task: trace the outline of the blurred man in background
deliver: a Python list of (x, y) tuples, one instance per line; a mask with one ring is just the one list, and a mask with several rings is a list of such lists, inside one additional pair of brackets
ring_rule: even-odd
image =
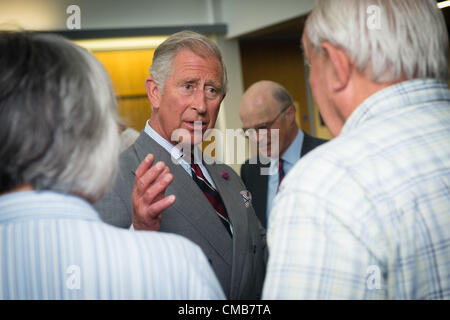
[[(241, 177), (251, 194), (255, 211), (262, 224), (266, 228), (273, 200), (280, 184), (284, 177), (301, 157), (313, 149), (326, 141), (311, 136), (299, 129), (296, 123), (296, 108), (289, 92), (281, 85), (272, 81), (259, 81), (250, 86), (244, 94), (240, 105), (240, 117), (245, 131), (253, 143), (258, 144), (259, 155), (255, 158), (246, 161), (241, 168)], [(278, 135), (274, 136), (271, 130), (278, 130)], [(265, 157), (269, 157), (270, 161), (260, 161)]]

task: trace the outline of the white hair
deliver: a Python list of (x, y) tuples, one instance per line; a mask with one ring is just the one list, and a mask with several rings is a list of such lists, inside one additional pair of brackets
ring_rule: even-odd
[(22, 32), (0, 32), (0, 39), (0, 137), (0, 193), (10, 190), (22, 184), (31, 184), (35, 190), (51, 190), (79, 195), (92, 201), (99, 199), (114, 177), (117, 169), (120, 144), (117, 122), (117, 108), (115, 96), (108, 76), (101, 64), (87, 51), (59, 36), (48, 34), (38, 34)]
[(155, 51), (150, 69), (150, 73), (157, 84), (159, 89), (163, 92), (165, 83), (167, 79), (171, 74), (173, 61), (177, 53), (182, 49), (186, 49), (200, 56), (207, 54), (216, 58), (219, 62), (222, 68), (222, 94), (225, 95), (227, 88), (227, 74), (225, 65), (218, 47), (212, 40), (205, 36), (195, 32), (187, 30), (184, 30), (176, 33), (167, 38), (164, 42), (159, 45)]
[(434, 0), (317, 0), (316, 5), (307, 19), (305, 26), (306, 36), (315, 51), (319, 53), (321, 43), (328, 42), (345, 50), (360, 72), (370, 69), (372, 80), (380, 83), (397, 81), (404, 77), (408, 79), (421, 78), (431, 78), (446, 79), (448, 75), (448, 34), (444, 19)]

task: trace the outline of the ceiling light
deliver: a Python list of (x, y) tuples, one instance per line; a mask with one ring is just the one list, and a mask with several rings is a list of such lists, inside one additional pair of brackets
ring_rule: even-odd
[(102, 39), (80, 40), (75, 40), (74, 42), (81, 46), (93, 51), (102, 51), (121, 50), (144, 49), (154, 49), (168, 37), (164, 36), (151, 36), (149, 37), (138, 37), (116, 38)]
[(438, 8), (442, 9), (450, 6), (450, 1), (442, 1), (437, 4)]

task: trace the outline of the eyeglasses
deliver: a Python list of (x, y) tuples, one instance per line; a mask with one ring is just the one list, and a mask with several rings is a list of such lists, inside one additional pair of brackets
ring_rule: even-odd
[(282, 114), (291, 106), (289, 105), (281, 110), (278, 114), (272, 121), (263, 123), (255, 126), (251, 128), (242, 128), (243, 131), (245, 136), (248, 138), (250, 135), (255, 134), (259, 132), (259, 130), (270, 129), (271, 127), (280, 116)]

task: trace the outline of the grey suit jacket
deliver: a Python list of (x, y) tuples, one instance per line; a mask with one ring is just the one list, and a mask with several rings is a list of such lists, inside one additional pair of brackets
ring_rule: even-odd
[[(156, 161), (164, 161), (174, 176), (174, 180), (166, 190), (166, 194), (175, 194), (176, 202), (163, 212), (160, 231), (178, 234), (186, 237), (201, 247), (217, 276), (227, 297), (231, 299), (260, 299), (264, 278), (267, 254), (266, 249), (265, 229), (260, 224), (251, 205), (247, 207), (240, 192), (245, 190), (245, 186), (237, 174), (228, 166), (216, 163), (211, 165), (205, 164), (222, 198), (233, 227), (232, 239), (211, 205), (198, 186), (180, 165), (173, 163), (169, 153), (143, 131), (134, 144), (122, 153), (120, 159), (120, 171), (115, 184), (95, 206), (103, 220), (107, 223), (120, 227), (127, 228), (131, 226), (133, 213), (131, 198), (135, 177), (134, 172), (148, 153), (152, 153)], [(228, 179), (223, 178), (221, 174), (225, 170), (229, 175)]]

